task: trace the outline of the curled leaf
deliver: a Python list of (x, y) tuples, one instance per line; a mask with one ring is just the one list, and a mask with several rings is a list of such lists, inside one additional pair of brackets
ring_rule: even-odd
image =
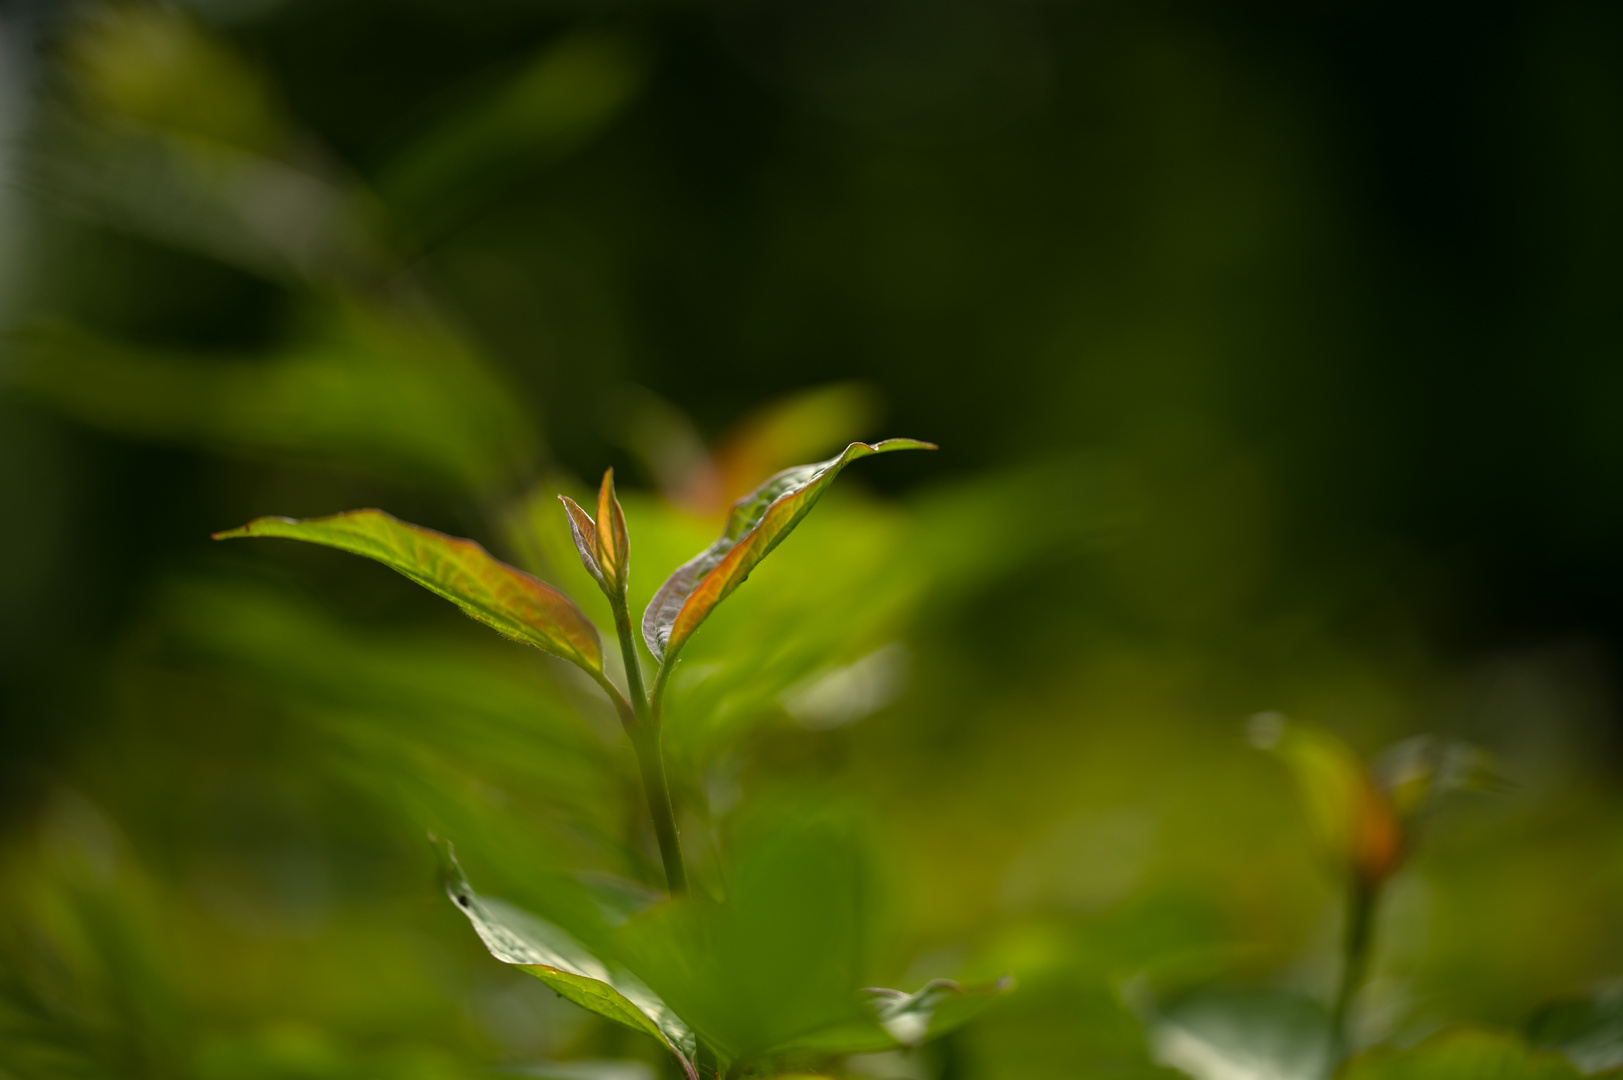
[(608, 469), (601, 482), (595, 521), (584, 509), (567, 496), (558, 496), (565, 507), (572, 535), (583, 564), (604, 591), (613, 599), (623, 596), (627, 585), (629, 566), (629, 537), (624, 515), (613, 486), (613, 469)]
[(602, 650), (597, 630), (572, 601), (550, 585), (489, 555), (480, 544), (401, 521), (380, 510), (363, 509), (320, 518), (301, 520), (265, 516), (236, 529), (216, 533), (213, 538), (276, 537), (305, 541), (339, 549), (378, 561), (460, 607), (467, 615), (509, 637), (571, 661), (597, 676), (602, 674)]
[(699, 1080), (693, 1060), (698, 1045), (692, 1032), (663, 1002), (629, 972), (611, 967), (559, 927), (500, 900), (478, 896), (466, 880), (449, 842), (438, 841), (447, 894), (468, 919), (493, 957), (535, 976), (561, 996), (584, 1009), (656, 1038), (677, 1057), (690, 1080)]
[(643, 618), (643, 636), (652, 653), (664, 663), (678, 652), (712, 610), (746, 580), (750, 573), (802, 520), (845, 465), (861, 457), (897, 450), (937, 448), (932, 444), (910, 439), (889, 439), (876, 444), (852, 443), (834, 459), (780, 471), (751, 493), (735, 501), (723, 534), (700, 554), (677, 569), (655, 595)]

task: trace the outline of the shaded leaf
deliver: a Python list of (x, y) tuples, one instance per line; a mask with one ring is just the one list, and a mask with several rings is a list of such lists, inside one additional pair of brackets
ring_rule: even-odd
[(697, 1043), (688, 1027), (636, 978), (623, 970), (613, 970), (563, 930), (497, 899), (480, 897), (470, 886), (457, 863), (450, 842), (439, 841), (439, 848), (447, 893), (472, 924), (492, 957), (532, 974), (569, 1001), (592, 1012), (658, 1039), (680, 1060), (688, 1077), (698, 1080), (692, 1061)]
[(1623, 1067), (1623, 986), (1613, 986), (1586, 998), (1557, 1002), (1540, 1010), (1527, 1025), (1526, 1034), (1535, 1047), (1562, 1052), (1583, 1074), (1589, 1075)]
[(518, 72), (470, 104), (444, 117), (385, 168), (377, 185), (386, 203), (421, 235), (439, 234), (528, 168), (567, 156), (613, 120), (630, 103), (642, 83), (645, 64), (635, 48), (621, 37), (588, 30), (550, 42)]
[(1511, 1033), (1468, 1028), (1445, 1031), (1408, 1050), (1376, 1049), (1352, 1059), (1339, 1075), (1341, 1080), (1573, 1080), (1580, 1075), (1569, 1062), (1556, 1054), (1536, 1052)]
[(484, 495), (498, 493), (529, 467), (537, 442), (532, 426), (502, 382), (463, 341), (431, 316), (354, 302), (343, 302), (318, 310), (307, 339), (265, 356), (228, 356), (130, 347), (63, 324), (34, 324), (17, 339), (19, 358), (9, 375), (21, 389), (85, 423), (124, 434), (313, 464), (358, 467), (416, 485), (430, 484)]
[(722, 536), (697, 556), (677, 569), (656, 593), (643, 618), (643, 635), (652, 653), (664, 663), (674, 657), (714, 607), (745, 581), (754, 567), (772, 551), (807, 514), (841, 470), (850, 462), (873, 454), (906, 449), (936, 449), (932, 444), (909, 439), (891, 439), (876, 444), (852, 443), (837, 458), (784, 470), (734, 504)]
[(505, 635), (571, 661), (599, 677), (602, 672), (602, 653), (597, 629), (566, 596), (546, 583), (489, 555), (479, 544), (401, 521), (378, 509), (365, 509), (303, 521), (282, 517), (263, 517), (238, 528), (214, 534), (215, 539), (273, 536), (335, 547), (382, 563), (455, 604), (471, 617)]
[(1155, 1009), (1150, 1024), (1151, 1049), (1157, 1062), (1180, 1070), (1200, 1080), (1325, 1080), (1335, 1064), (1335, 1040), (1329, 1015), (1317, 1002), (1285, 991), (1211, 988), (1198, 990)]

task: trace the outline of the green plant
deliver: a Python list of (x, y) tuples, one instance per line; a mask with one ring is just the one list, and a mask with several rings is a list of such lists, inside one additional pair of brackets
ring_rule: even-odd
[(726, 897), (695, 896), (685, 862), (662, 749), (665, 695), (681, 652), (706, 619), (795, 528), (847, 464), (864, 456), (898, 450), (935, 448), (917, 440), (893, 439), (874, 444), (854, 443), (833, 459), (781, 471), (734, 504), (720, 538), (671, 574), (642, 615), (642, 639), (658, 664), (650, 685), (645, 685), (627, 597), (631, 558), (630, 536), (609, 470), (602, 478), (595, 515), (561, 495), (579, 558), (608, 600), (623, 665), (624, 689), (610, 677), (602, 642), (592, 622), (562, 591), (489, 555), (479, 544), (400, 521), (381, 510), (365, 509), (314, 519), (261, 518), (215, 538), (280, 537), (332, 547), (381, 562), (501, 633), (568, 661), (586, 673), (611, 701), (637, 758), (644, 793), (671, 900), (612, 933), (600, 926), (588, 931), (590, 946), (554, 924), (474, 891), (446, 841), (441, 848), (447, 892), (497, 959), (525, 970), (577, 1005), (656, 1039), (673, 1054), (688, 1077), (753, 1074), (788, 1060), (822, 1061), (834, 1055), (910, 1047), (958, 1026), (1009, 984), (1007, 980), (969, 991), (947, 980), (933, 980), (914, 994), (871, 988), (862, 1009), (845, 1000), (857, 989), (827, 975), (833, 958), (810, 955), (794, 979), (814, 992), (789, 997), (789, 1010), (740, 1000), (725, 987), (775, 982), (760, 960), (777, 911), (798, 902), (784, 894), (784, 883), (815, 892), (823, 870), (790, 865), (819, 848), (822, 825), (813, 822), (802, 844), (784, 847), (775, 840), (756, 847), (755, 860), (775, 868), (764, 875), (738, 866)]

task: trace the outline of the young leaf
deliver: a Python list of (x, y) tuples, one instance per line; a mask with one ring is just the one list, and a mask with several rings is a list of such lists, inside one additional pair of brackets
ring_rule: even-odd
[(596, 520), (566, 495), (557, 496), (565, 507), (572, 535), (583, 564), (604, 591), (614, 600), (623, 596), (627, 585), (629, 566), (629, 538), (624, 515), (613, 486), (613, 469), (605, 472), (600, 488)]
[(564, 931), (545, 921), (497, 899), (480, 897), (467, 882), (449, 842), (438, 841), (447, 894), (468, 919), (493, 957), (535, 976), (561, 996), (587, 1010), (658, 1039), (680, 1062), (689, 1080), (699, 1080), (693, 1060), (698, 1045), (692, 1031), (631, 973), (612, 969)]
[(784, 470), (734, 504), (723, 534), (702, 553), (677, 569), (655, 595), (643, 618), (643, 635), (652, 653), (664, 663), (673, 658), (717, 604), (744, 582), (755, 566), (771, 552), (810, 510), (845, 465), (861, 457), (897, 450), (937, 448), (932, 444), (910, 439), (889, 439), (876, 444), (852, 443), (834, 459)]
[(365, 509), (302, 521), (283, 517), (262, 517), (236, 529), (216, 533), (213, 538), (280, 537), (325, 545), (376, 560), (459, 606), (466, 614), (503, 634), (573, 662), (597, 676), (602, 674), (602, 652), (597, 629), (565, 595), (540, 580), (492, 557), (478, 543), (407, 523), (377, 509)]

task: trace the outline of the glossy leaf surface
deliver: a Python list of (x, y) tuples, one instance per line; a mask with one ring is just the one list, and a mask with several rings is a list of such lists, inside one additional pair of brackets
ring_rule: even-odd
[(1446, 1031), (1409, 1050), (1378, 1049), (1357, 1057), (1338, 1074), (1341, 1080), (1575, 1080), (1580, 1074), (1568, 1061), (1555, 1054), (1536, 1051), (1509, 1033), (1466, 1028)]
[(649, 989), (626, 971), (615, 970), (558, 927), (499, 900), (479, 896), (468, 883), (448, 842), (442, 842), (440, 847), (447, 894), (468, 919), (493, 957), (533, 975), (575, 1005), (660, 1040), (681, 1062), (688, 1077), (698, 1077), (691, 1061), (697, 1046), (692, 1032)]
[(602, 673), (602, 653), (597, 629), (565, 595), (535, 577), (493, 558), (479, 544), (401, 521), (378, 509), (364, 509), (317, 519), (261, 518), (241, 527), (215, 534), (215, 538), (272, 537), (299, 540), (333, 547), (380, 562), (455, 604), (471, 617), (505, 635), (571, 661), (593, 673)]
[(723, 534), (704, 551), (677, 569), (658, 591), (644, 614), (643, 635), (652, 653), (663, 662), (676, 654), (718, 603), (730, 595), (807, 514), (841, 470), (852, 461), (877, 453), (911, 449), (934, 449), (933, 444), (909, 439), (890, 439), (876, 444), (852, 443), (838, 456), (826, 461), (784, 470), (734, 504)]

